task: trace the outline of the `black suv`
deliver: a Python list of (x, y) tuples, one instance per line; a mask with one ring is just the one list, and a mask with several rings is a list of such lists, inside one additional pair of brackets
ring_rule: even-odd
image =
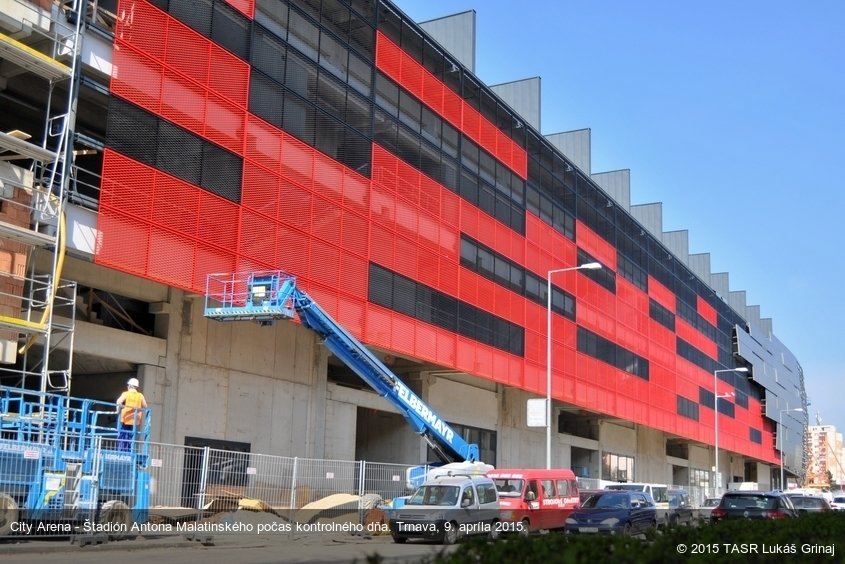
[(726, 519), (780, 519), (797, 517), (798, 514), (789, 497), (778, 491), (769, 492), (755, 491), (732, 491), (724, 494), (718, 506), (713, 509), (710, 516), (711, 522), (716, 522)]

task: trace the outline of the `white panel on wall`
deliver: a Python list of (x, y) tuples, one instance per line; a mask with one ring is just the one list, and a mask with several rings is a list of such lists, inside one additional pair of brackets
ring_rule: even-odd
[(591, 129), (581, 129), (568, 132), (562, 132), (543, 136), (556, 148), (572, 161), (575, 166), (590, 175), (591, 170)]
[(535, 129), (540, 130), (541, 107), (540, 88), (540, 77), (535, 77), (491, 86), (491, 90), (513, 109), (523, 121)]
[(630, 210), (633, 217), (639, 221), (647, 230), (659, 240), (661, 240), (663, 231), (662, 226), (662, 203), (658, 202), (654, 203), (640, 204), (631, 206)]
[(625, 170), (611, 171), (593, 174), (592, 173), (591, 178), (626, 211), (630, 211), (630, 169), (623, 169)]

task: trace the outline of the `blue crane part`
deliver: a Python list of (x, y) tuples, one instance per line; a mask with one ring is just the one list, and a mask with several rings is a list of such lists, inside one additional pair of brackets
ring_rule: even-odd
[(213, 274), (208, 276), (205, 313), (206, 317), (221, 320), (252, 320), (262, 324), (269, 324), (278, 319), (291, 319), (295, 312), (303, 325), (320, 335), (328, 349), (368, 384), (372, 389), (392, 403), (404, 417), (416, 433), (422, 436), (444, 463), (478, 461), (479, 453), (478, 446), (467, 442), (368, 349), (330, 316), (307, 294), (297, 287), (295, 276), (279, 271), (242, 274)]

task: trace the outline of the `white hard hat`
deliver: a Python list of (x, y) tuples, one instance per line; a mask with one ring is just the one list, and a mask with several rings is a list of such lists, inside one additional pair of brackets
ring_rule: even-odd
[(136, 378), (130, 378), (127, 383), (128, 386), (138, 388), (140, 385), (139, 380)]

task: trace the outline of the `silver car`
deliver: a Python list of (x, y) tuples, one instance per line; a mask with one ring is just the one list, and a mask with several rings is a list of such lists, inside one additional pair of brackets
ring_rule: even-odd
[(710, 515), (713, 509), (719, 505), (721, 498), (715, 497), (710, 497), (712, 498), (707, 498), (703, 501), (698, 510), (698, 521), (702, 524), (710, 522)]

